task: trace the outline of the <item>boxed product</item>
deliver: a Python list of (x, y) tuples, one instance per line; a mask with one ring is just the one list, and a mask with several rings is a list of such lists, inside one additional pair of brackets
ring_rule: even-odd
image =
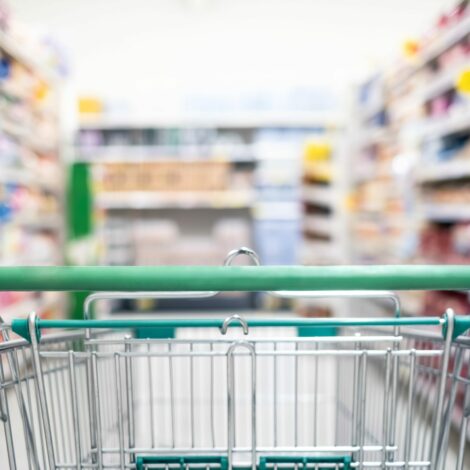
[(230, 165), (226, 162), (219, 161), (187, 162), (162, 161), (161, 162), (125, 163), (109, 163), (102, 165), (102, 182), (104, 191), (200, 191), (225, 190), (229, 186), (230, 172)]

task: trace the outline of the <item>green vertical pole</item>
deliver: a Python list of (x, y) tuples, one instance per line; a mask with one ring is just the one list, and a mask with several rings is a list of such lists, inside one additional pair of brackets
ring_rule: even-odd
[[(84, 162), (75, 162), (69, 168), (68, 177), (67, 202), (67, 264), (72, 265), (78, 264), (77, 258), (74, 254), (75, 250), (80, 250), (80, 244), (86, 244), (90, 239), (93, 233), (93, 200), (90, 176), (89, 165)], [(77, 319), (83, 318), (83, 303), (89, 292), (74, 292), (70, 294), (70, 309), (69, 314), (70, 318)]]

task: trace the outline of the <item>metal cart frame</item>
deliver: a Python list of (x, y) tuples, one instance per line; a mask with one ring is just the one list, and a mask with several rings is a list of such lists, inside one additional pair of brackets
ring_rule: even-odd
[[(289, 469), (364, 468), (463, 469), (470, 410), (470, 339), (465, 334), (470, 327), (470, 316), (456, 316), (450, 309), (441, 317), (399, 317), (399, 303), (391, 290), (469, 289), (470, 267), (454, 266), (326, 267), (50, 267), (0, 268), (0, 290), (102, 290), (110, 292), (93, 294), (86, 304), (85, 320), (47, 320), (31, 315), (0, 328), (4, 341), (0, 343), (0, 412), (9, 467), (16, 470), (19, 452), (27, 452), (27, 466), (33, 469), (93, 468), (172, 469)], [(395, 316), (383, 318), (331, 318), (265, 317), (189, 318), (97, 320), (87, 319), (91, 302), (108, 297), (212, 296), (221, 291), (265, 291), (282, 297), (361, 296), (390, 297), (395, 303)], [(459, 439), (456, 458), (451, 468), (447, 456), (452, 424), (459, 412)], [(175, 338), (166, 333), (175, 329), (192, 333)], [(241, 325), (245, 336), (229, 331), (230, 325)], [(442, 330), (442, 334), (428, 332), (430, 326)], [(11, 339), (11, 330), (24, 339)], [(330, 441), (327, 428), (335, 428)], [(321, 376), (333, 370), (330, 380)], [(331, 414), (335, 422), (325, 421)], [(60, 334), (49, 333), (58, 327)]]

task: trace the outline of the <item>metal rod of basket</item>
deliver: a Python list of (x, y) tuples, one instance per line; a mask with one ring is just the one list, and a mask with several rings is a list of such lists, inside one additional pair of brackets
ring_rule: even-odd
[[(128, 319), (116, 320), (112, 319), (100, 320), (52, 320), (35, 318), (36, 337), (40, 338), (40, 329), (64, 329), (68, 328), (75, 329), (108, 329), (163, 328), (204, 328), (213, 327), (223, 329), (225, 320), (218, 318), (180, 318), (158, 319)], [(446, 326), (446, 317), (406, 317), (402, 318), (392, 317), (366, 318), (315, 318), (287, 317), (285, 318), (253, 318), (245, 321), (249, 327), (296, 327), (309, 326), (322, 328), (327, 327), (368, 327), (425, 326)], [(13, 319), (11, 326), (13, 331), (29, 341), (31, 340), (27, 319)], [(466, 317), (461, 317), (465, 321), (470, 320)]]
[[(254, 318), (241, 322), (244, 329), (250, 327), (302, 327), (309, 326), (319, 328), (333, 327), (337, 328), (348, 327), (385, 327), (416, 326), (441, 326), (443, 337), (447, 336), (447, 331), (449, 327), (448, 311), (443, 317), (412, 317), (346, 318), (301, 318), (297, 317), (277, 318)], [(64, 329), (69, 328), (90, 329), (94, 328), (103, 329), (167, 328), (189, 328), (200, 328), (215, 327), (223, 331), (226, 320), (215, 318), (186, 318), (154, 319), (144, 320), (140, 319), (106, 320), (55, 320), (41, 319), (35, 317), (34, 321), (36, 336), (40, 340), (41, 329)], [(470, 327), (470, 316), (456, 316), (451, 318), (452, 326), (452, 340), (466, 332)], [(20, 319), (12, 320), (11, 327), (13, 331), (30, 342), (31, 338), (31, 329), (27, 319)]]

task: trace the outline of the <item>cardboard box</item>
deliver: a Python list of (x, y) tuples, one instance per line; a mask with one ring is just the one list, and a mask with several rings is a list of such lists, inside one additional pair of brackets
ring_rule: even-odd
[(230, 165), (226, 162), (157, 162), (131, 163), (114, 163), (104, 164), (102, 170), (102, 190), (111, 192), (124, 191), (215, 191), (228, 189), (230, 180)]

